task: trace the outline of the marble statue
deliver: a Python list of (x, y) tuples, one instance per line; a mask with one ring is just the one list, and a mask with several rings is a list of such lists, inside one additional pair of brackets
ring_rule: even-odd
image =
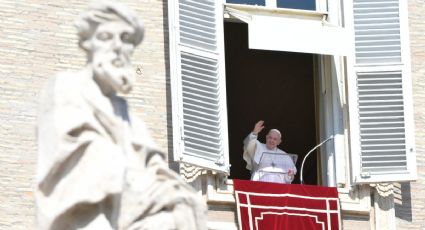
[(136, 46), (141, 43), (144, 33), (144, 27), (133, 11), (116, 2), (104, 1), (94, 3), (79, 18), (76, 23), (79, 39), (79, 45), (87, 54), (87, 65), (79, 71), (60, 73), (49, 81), (41, 96), (37, 129), (38, 149), (38, 159), (36, 185), (35, 191), (37, 216), (37, 228), (42, 230), (93, 229), (156, 229), (206, 229), (206, 206), (201, 197), (174, 172), (169, 169), (166, 160), (166, 154), (157, 147), (149, 135), (143, 122), (137, 119), (129, 110), (125, 99), (118, 95), (127, 93), (131, 90), (135, 77), (135, 71), (131, 65), (130, 58)]

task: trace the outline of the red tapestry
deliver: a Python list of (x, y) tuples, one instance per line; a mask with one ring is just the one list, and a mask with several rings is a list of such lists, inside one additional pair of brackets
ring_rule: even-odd
[(307, 185), (292, 184), (282, 184), (252, 181), (239, 180), (233, 179), (238, 215), (239, 229), (244, 230), (290, 230), (303, 229), (312, 230), (317, 229), (324, 230), (339, 229), (339, 202), (337, 188)]

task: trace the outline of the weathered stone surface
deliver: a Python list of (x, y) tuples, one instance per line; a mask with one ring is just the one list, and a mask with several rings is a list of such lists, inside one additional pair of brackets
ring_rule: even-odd
[(60, 73), (49, 81), (41, 97), (38, 125), (38, 161), (36, 185), (37, 225), (39, 229), (191, 229), (206, 229), (206, 207), (194, 190), (175, 173), (169, 169), (166, 160), (166, 154), (157, 147), (142, 121), (138, 120), (129, 110), (126, 100), (117, 94), (127, 94), (133, 86), (135, 75), (130, 59), (136, 46), (142, 41), (144, 28), (134, 12), (117, 3), (107, 1), (94, 3), (76, 22), (79, 38), (79, 46), (87, 52), (88, 63), (82, 70)]

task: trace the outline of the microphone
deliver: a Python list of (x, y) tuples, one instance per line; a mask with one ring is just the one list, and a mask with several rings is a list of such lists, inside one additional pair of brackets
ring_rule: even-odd
[(328, 136), (328, 138), (317, 145), (308, 152), (304, 158), (301, 165), (300, 178), (300, 183), (303, 184), (303, 168), (306, 158), (315, 150), (322, 145), (328, 141), (335, 138), (334, 137), (332, 134), (329, 138)]

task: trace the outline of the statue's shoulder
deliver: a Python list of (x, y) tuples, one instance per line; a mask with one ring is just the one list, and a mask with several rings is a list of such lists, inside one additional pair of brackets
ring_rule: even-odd
[(41, 102), (56, 101), (56, 103), (77, 100), (80, 96), (82, 87), (85, 83), (84, 82), (84, 73), (80, 72), (59, 72), (54, 76), (49, 79), (42, 90), (40, 97)]
[(88, 74), (83, 71), (74, 72), (68, 71), (67, 71), (65, 72), (60, 72), (55, 75), (51, 80), (52, 82), (52, 86), (53, 86), (58, 90), (60, 90), (64, 92), (73, 92), (78, 91), (78, 89), (82, 88), (83, 85), (87, 84), (86, 82), (88, 77), (86, 75)]

